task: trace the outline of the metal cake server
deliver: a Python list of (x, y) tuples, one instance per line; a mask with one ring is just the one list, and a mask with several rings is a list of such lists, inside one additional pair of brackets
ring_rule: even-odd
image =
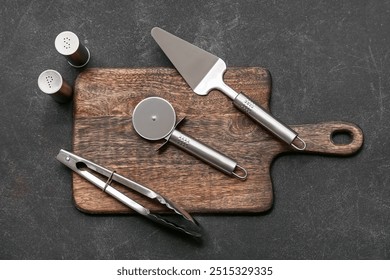
[(165, 99), (158, 97), (148, 97), (137, 104), (133, 112), (132, 119), (133, 126), (136, 132), (143, 138), (149, 140), (158, 140), (165, 139), (166, 141), (160, 148), (168, 142), (175, 144), (178, 147), (195, 156), (221, 171), (227, 174), (238, 178), (244, 180), (247, 178), (247, 171), (231, 158), (191, 137), (183, 133), (176, 129), (179, 124), (183, 119), (176, 124), (176, 114), (172, 105)]
[[(63, 164), (100, 189), (104, 192), (110, 195), (125, 205), (142, 215), (153, 221), (163, 225), (196, 237), (201, 237), (201, 228), (193, 218), (183, 209), (160, 194), (138, 183), (124, 177), (99, 165), (65, 150), (61, 149), (56, 158)], [(115, 188), (110, 184), (114, 181), (160, 204), (174, 214), (171, 215), (160, 215), (152, 212)], [(106, 181), (102, 180), (100, 177), (106, 178)]]
[(199, 95), (206, 95), (213, 89), (219, 90), (233, 100), (233, 104), (240, 110), (285, 142), (298, 150), (303, 150), (307, 147), (305, 141), (300, 138), (296, 132), (270, 114), (260, 106), (258, 105), (243, 93), (238, 93), (223, 82), (223, 77), (226, 70), (226, 65), (224, 61), (216, 56), (203, 50), (192, 44), (158, 27), (154, 27), (151, 32), (152, 36), (181, 75), (194, 92)]

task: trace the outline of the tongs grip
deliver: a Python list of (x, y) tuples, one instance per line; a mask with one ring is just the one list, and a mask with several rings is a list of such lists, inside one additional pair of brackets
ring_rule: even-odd
[[(80, 170), (78, 173), (87, 180), (103, 191), (110, 195), (130, 208), (142, 215), (147, 215), (151, 212), (150, 211), (144, 207), (128, 197), (113, 187), (112, 187), (108, 181), (106, 182), (98, 178), (88, 171), (84, 171)], [(112, 175), (114, 174), (113, 172)]]

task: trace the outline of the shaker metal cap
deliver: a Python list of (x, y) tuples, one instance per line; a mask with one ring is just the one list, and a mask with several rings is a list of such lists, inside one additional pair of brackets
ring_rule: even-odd
[(173, 107), (169, 102), (162, 98), (158, 97), (150, 97), (141, 101), (134, 109), (132, 118), (133, 126), (137, 133), (142, 137), (148, 140), (159, 140), (164, 138), (171, 133), (175, 126), (176, 120), (176, 116), (175, 111)]
[(39, 75), (38, 80), (38, 85), (41, 91), (47, 94), (53, 94), (57, 92), (61, 89), (63, 82), (62, 75), (61, 77), (60, 73), (54, 70), (50, 69), (44, 71)]
[(39, 75), (38, 80), (38, 85), (41, 91), (48, 95), (52, 97), (56, 102), (63, 103), (67, 102), (71, 100), (73, 95), (73, 90), (71, 86), (63, 79), (60, 73), (51, 69), (49, 69), (44, 71)]
[(57, 51), (67, 59), (70, 65), (76, 68), (81, 68), (88, 64), (90, 57), (90, 53), (88, 49), (80, 43), (80, 41), (77, 35), (70, 31), (65, 31), (56, 36), (55, 43), (55, 47)]
[(72, 32), (68, 31), (64, 31), (58, 35), (57, 36), (55, 40), (55, 47), (59, 53), (66, 56), (71, 55), (77, 51), (80, 43), (78, 38), (77, 35)]

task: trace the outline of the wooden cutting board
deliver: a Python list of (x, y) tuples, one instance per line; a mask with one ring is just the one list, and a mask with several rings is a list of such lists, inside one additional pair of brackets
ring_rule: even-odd
[[(283, 153), (294, 152), (290, 147), (280, 141), (235, 108), (227, 97), (218, 91), (213, 91), (207, 96), (196, 96), (175, 69), (170, 68), (102, 69), (92, 68), (80, 73), (75, 84), (73, 149), (74, 153), (149, 187), (170, 199), (192, 213), (261, 212), (269, 209), (274, 201), (270, 173), (270, 165), (274, 158)], [(134, 107), (143, 99), (151, 96), (159, 96), (169, 101), (175, 109), (178, 120), (186, 115), (186, 122), (179, 127), (181, 131), (203, 142), (233, 158), (248, 171), (249, 175), (245, 182), (226, 175), (170, 144), (162, 153), (155, 150), (162, 142), (150, 142), (139, 137), (133, 129), (131, 120)], [(330, 154), (344, 156), (354, 154), (363, 144), (363, 133), (355, 124), (337, 121), (315, 124), (293, 125), (292, 127), (307, 144), (307, 148), (304, 153)], [(233, 88), (245, 94), (268, 110), (271, 91), (271, 77), (266, 69), (255, 67), (249, 68), (229, 68), (225, 75), (225, 82)], [(73, 196), (77, 208), (88, 213), (131, 213), (133, 212), (74, 173), (73, 178)], [(159, 206), (138, 196), (123, 187), (123, 192), (155, 211), (162, 211)], [(333, 143), (332, 134), (341, 132), (351, 135), (352, 142), (342, 145)], [(295, 120), (282, 120), (287, 123)]]

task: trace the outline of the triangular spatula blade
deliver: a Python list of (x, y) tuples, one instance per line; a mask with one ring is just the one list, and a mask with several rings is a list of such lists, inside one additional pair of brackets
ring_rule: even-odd
[[(192, 44), (158, 27), (154, 27), (151, 32), (152, 36), (178, 71), (191, 88), (199, 95), (205, 95), (215, 87), (211, 85), (206, 87), (202, 86), (200, 90), (198, 86), (216, 64), (218, 62), (222, 62), (224, 65), (223, 61), (216, 56), (203, 50)], [(223, 75), (225, 69), (221, 69), (221, 75)]]

